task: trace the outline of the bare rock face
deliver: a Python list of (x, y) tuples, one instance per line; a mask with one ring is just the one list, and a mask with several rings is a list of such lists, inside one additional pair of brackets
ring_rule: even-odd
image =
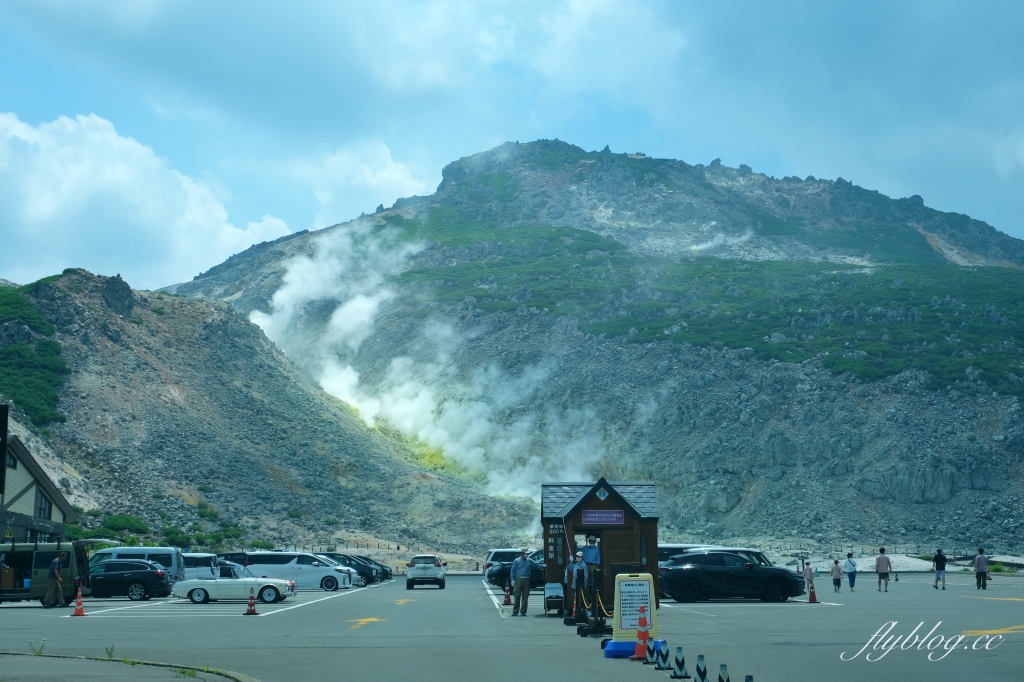
[(10, 321), (0, 325), (0, 351), (12, 345), (17, 344), (31, 343), (35, 337), (31, 329), (24, 325), (14, 321)]
[(113, 311), (119, 315), (126, 318), (130, 316), (132, 312), (134, 304), (134, 299), (131, 287), (118, 274), (113, 277), (106, 279), (102, 286), (102, 298), (105, 304)]

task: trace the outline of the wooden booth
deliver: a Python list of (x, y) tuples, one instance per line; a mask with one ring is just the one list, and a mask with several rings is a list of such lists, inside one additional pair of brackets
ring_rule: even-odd
[(658, 587), (658, 506), (654, 482), (609, 482), (602, 478), (595, 483), (542, 483), (541, 509), (546, 565), (546, 583), (563, 583), (567, 563), (578, 549), (587, 544), (587, 536), (595, 535), (600, 552), (602, 579), (599, 585), (606, 605), (611, 606), (616, 573), (652, 573), (656, 595)]

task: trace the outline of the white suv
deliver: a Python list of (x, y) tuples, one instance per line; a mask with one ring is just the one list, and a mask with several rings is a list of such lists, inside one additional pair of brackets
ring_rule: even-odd
[(407, 563), (406, 588), (412, 590), (417, 583), (425, 583), (436, 584), (440, 590), (445, 588), (446, 562), (442, 562), (437, 555), (416, 555)]

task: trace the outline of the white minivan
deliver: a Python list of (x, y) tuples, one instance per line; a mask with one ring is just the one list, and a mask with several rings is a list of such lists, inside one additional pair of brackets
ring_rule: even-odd
[(216, 554), (204, 553), (184, 553), (184, 572), (185, 580), (206, 579), (215, 579), (219, 576), (218, 567), (218, 558)]
[(253, 575), (294, 581), (297, 590), (321, 589), (332, 592), (340, 587), (351, 587), (350, 570), (316, 554), (301, 552), (269, 552), (247, 552), (244, 564)]
[(180, 549), (173, 547), (122, 547), (102, 549), (98, 551), (90, 557), (89, 562), (91, 568), (101, 561), (116, 560), (142, 559), (155, 562), (162, 565), (167, 571), (171, 583), (185, 579), (184, 568), (184, 558)]

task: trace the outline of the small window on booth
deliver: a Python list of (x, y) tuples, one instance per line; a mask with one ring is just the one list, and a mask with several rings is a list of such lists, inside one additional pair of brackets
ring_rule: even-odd
[(7, 468), (13, 469), (17, 469), (17, 460), (9, 451), (6, 455), (6, 464)]
[(640, 539), (641, 566), (645, 568), (648, 564), (648, 539), (646, 535), (642, 535)]
[(556, 562), (559, 567), (565, 565), (564, 554), (563, 538), (559, 536), (555, 538)]

